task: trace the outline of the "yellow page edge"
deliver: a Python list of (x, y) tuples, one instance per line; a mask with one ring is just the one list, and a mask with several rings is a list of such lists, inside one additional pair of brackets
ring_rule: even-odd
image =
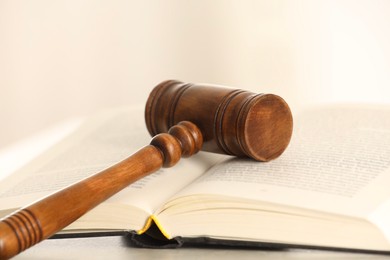
[(149, 229), (153, 222), (154, 222), (160, 231), (167, 239), (171, 239), (171, 237), (162, 226), (161, 224), (155, 215), (151, 215), (147, 220), (144, 227), (136, 232), (138, 233), (136, 234), (140, 235), (144, 233)]

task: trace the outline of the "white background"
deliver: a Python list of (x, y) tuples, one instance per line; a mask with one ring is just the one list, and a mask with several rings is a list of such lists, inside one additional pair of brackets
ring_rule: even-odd
[(190, 82), (205, 82), (245, 88), (257, 92), (269, 92), (281, 95), (294, 107), (304, 104), (332, 101), (353, 102), (373, 102), (390, 103), (390, 1), (384, 0), (292, 1), (206, 0), (116, 1), (80, 0), (59, 1), (55, 0), (0, 0), (0, 149), (63, 120), (92, 113), (106, 107), (145, 103), (148, 94), (154, 86), (162, 80), (174, 78)]

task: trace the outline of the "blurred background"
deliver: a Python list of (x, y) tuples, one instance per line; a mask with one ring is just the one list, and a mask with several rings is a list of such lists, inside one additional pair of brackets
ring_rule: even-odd
[(66, 119), (90, 114), (107, 107), (144, 104), (151, 89), (164, 79), (177, 79), (188, 82), (204, 82), (244, 88), (257, 92), (269, 92), (281, 95), (291, 104), (292, 108), (308, 104), (327, 102), (341, 102), (390, 103), (390, 1), (384, 0), (306, 0), (267, 1), (263, 0), (186, 0), (109, 1), (95, 0), (37, 0), (33, 1), (11, 0), (0, 0), (0, 148)]

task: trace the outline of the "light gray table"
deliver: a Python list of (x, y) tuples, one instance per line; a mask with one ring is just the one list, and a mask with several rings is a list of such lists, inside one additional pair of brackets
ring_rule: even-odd
[(139, 248), (129, 245), (121, 236), (114, 236), (110, 237), (77, 238), (63, 239), (56, 239), (46, 240), (23, 252), (13, 259), (20, 260), (26, 259), (31, 260), (37, 259), (42, 260), (48, 259), (52, 260), (61, 259), (108, 259), (112, 260), (119, 259), (211, 259), (238, 259), (242, 260), (247, 259), (390, 259), (390, 256), (353, 253), (315, 250), (304, 250), (292, 249), (279, 251), (255, 249), (206, 248), (189, 248), (167, 249), (149, 249)]

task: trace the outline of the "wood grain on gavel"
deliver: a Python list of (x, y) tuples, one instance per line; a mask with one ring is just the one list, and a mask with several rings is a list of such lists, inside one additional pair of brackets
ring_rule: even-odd
[(163, 167), (171, 167), (182, 157), (188, 157), (202, 149), (211, 152), (223, 153), (243, 157), (249, 157), (259, 161), (267, 161), (278, 157), (286, 148), (290, 140), (292, 132), (292, 117), (289, 107), (283, 99), (273, 94), (255, 94), (247, 91), (201, 84), (191, 84), (170, 80), (161, 83), (152, 91), (147, 101), (145, 112), (146, 125), (151, 135), (157, 135), (152, 139), (151, 143), (121, 162), (19, 210), (0, 220), (0, 259), (7, 259), (51, 236), (73, 222), (91, 209), (137, 180)]

